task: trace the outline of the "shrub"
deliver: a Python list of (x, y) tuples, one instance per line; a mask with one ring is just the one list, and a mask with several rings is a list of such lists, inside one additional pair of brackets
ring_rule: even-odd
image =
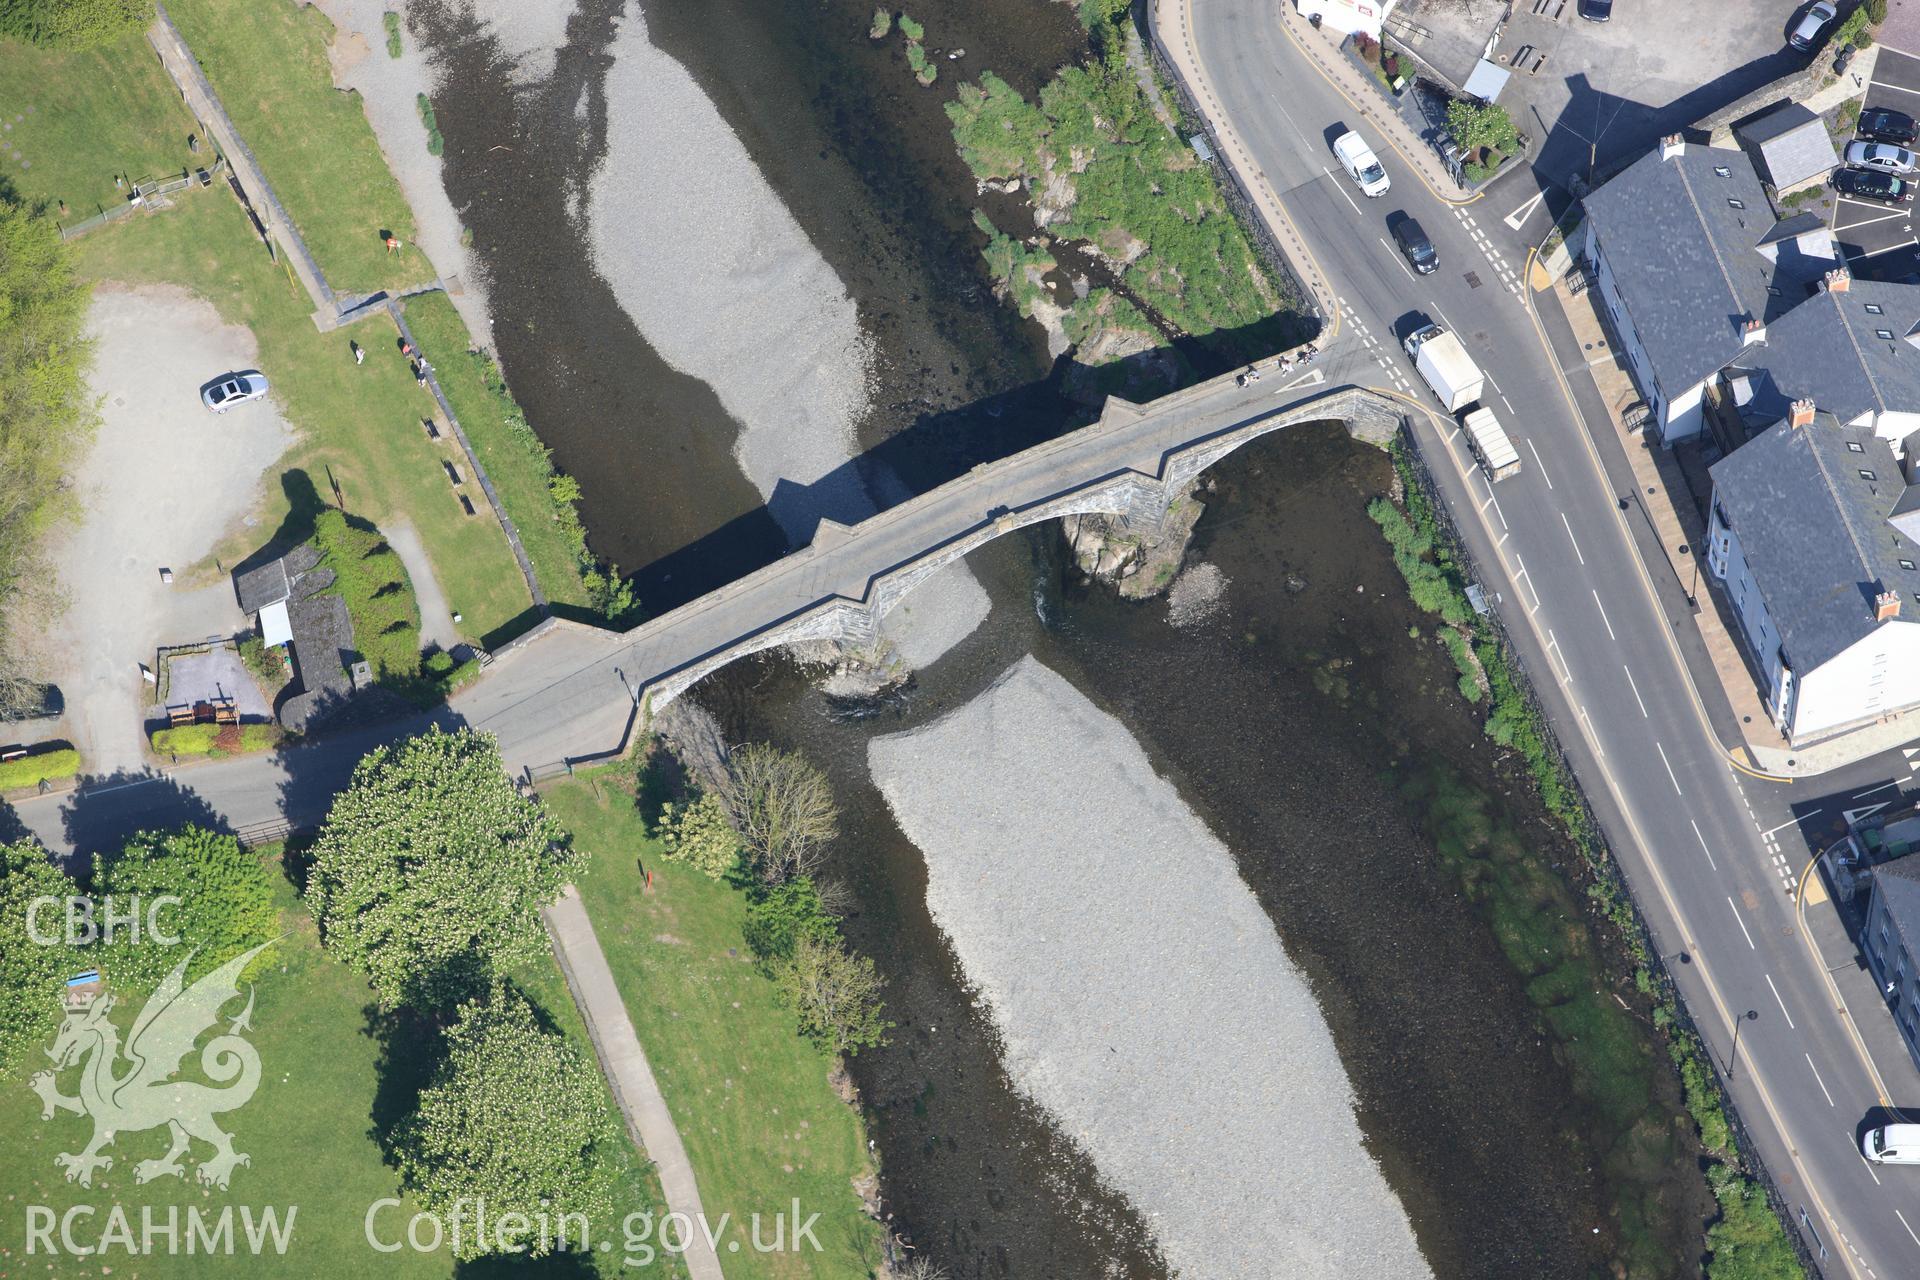
[(898, 26), (909, 42), (918, 45), (924, 38), (925, 33), (923, 25), (903, 12), (898, 19)]
[[(150, 992), (192, 950), (194, 954), (186, 975), (189, 982), (239, 954), (280, 935), (279, 916), (274, 903), (274, 873), (265, 859), (242, 846), (235, 837), (191, 826), (165, 834), (138, 834), (115, 855), (94, 858), (93, 891), (121, 902), (140, 897), (142, 914), (163, 894), (180, 900), (161, 909), (158, 919), (168, 933), (179, 936), (178, 945), (165, 945), (144, 932), (121, 931), (102, 949), (102, 966), (116, 989)], [(265, 952), (250, 964), (248, 972), (259, 972), (271, 961)]]
[(152, 0), (0, 0), (0, 33), (45, 47), (76, 50), (96, 47), (115, 40), (145, 25), (154, 16)]
[(883, 39), (891, 31), (893, 23), (893, 16), (890, 10), (883, 8), (876, 8), (869, 29), (869, 39), (878, 40)]
[(718, 796), (709, 791), (688, 804), (663, 806), (659, 826), (666, 858), (686, 864), (713, 879), (723, 878), (738, 866), (741, 855), (741, 842)]
[(838, 944), (803, 936), (797, 940), (792, 959), (779, 969), (775, 982), (783, 999), (795, 1010), (801, 1033), (821, 1048), (836, 1054), (851, 1056), (863, 1048), (885, 1045), (892, 1024), (886, 1020), (880, 994), (881, 982), (870, 959), (853, 955)]
[(826, 775), (797, 753), (782, 751), (767, 744), (750, 744), (734, 750), (729, 757), (730, 789), (726, 800), (733, 827), (739, 834), (754, 874), (768, 885), (813, 872), (826, 845), (836, 837), (838, 812)]
[(400, 15), (392, 10), (383, 14), (383, 20), (387, 36), (387, 50), (391, 58), (398, 59), (403, 55), (402, 31)]
[(220, 758), (270, 749), (278, 745), (285, 735), (277, 725), (256, 723), (240, 725), (197, 724), (157, 730), (151, 735), (150, 743), (153, 751), (160, 755)]
[(43, 781), (56, 781), (74, 776), (80, 768), (80, 754), (72, 748), (62, 748), (27, 756), (18, 760), (0, 763), (0, 791), (37, 786)]
[(1518, 150), (1520, 145), (1518, 130), (1506, 109), (1496, 104), (1453, 100), (1448, 104), (1447, 117), (1449, 130), (1456, 141), (1467, 150), (1486, 150), (1509, 154)]
[(1705, 1268), (1706, 1280), (1802, 1280), (1805, 1274), (1792, 1245), (1760, 1186), (1722, 1163), (1709, 1172), (1709, 1182), (1720, 1207), (1720, 1218), (1707, 1231), (1707, 1248), (1710, 1256)]
[(1355, 50), (1369, 66), (1379, 66), (1382, 59), (1382, 52), (1379, 43), (1363, 33), (1356, 32), (1353, 37)]
[(1877, 26), (1886, 20), (1888, 11), (1888, 0), (1866, 0), (1864, 7), (1870, 24)]
[(283, 646), (266, 646), (260, 636), (249, 635), (242, 638), (237, 645), (238, 655), (251, 674), (271, 691), (276, 691), (290, 680), (291, 674)]
[(435, 113), (429, 97), (424, 93), (418, 93), (417, 98), (417, 107), (419, 115), (428, 135), (427, 148), (431, 155), (438, 156), (443, 155), (444, 141), (438, 128)]
[(781, 885), (756, 889), (750, 900), (743, 928), (744, 940), (755, 956), (764, 962), (791, 961), (802, 938), (825, 944), (836, 942), (838, 936), (836, 924), (821, 902), (815, 885), (810, 877), (800, 876)]

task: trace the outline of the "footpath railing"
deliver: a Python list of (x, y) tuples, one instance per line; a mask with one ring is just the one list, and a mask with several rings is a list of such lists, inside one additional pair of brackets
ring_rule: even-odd
[[(1818, 1275), (1830, 1255), (1805, 1206), (1789, 1202), (1758, 1152), (1752, 1136), (1727, 1086), (1722, 1067), (1679, 990), (1644, 912), (1629, 886), (1622, 866), (1589, 801), (1537, 689), (1536, 682), (1497, 609), (1490, 609), (1480, 616), (1515, 675), (1514, 684), (1534, 717), (1550, 759), (1576, 784), (1570, 788), (1592, 842), (1587, 859), (1596, 881), (1613, 887), (1629, 918), (1625, 925), (1613, 920), (1644, 955), (1644, 963), (1659, 990), (1676, 1010), (1679, 1034), (1692, 1035), (1711, 1064), (1713, 1089), (1735, 1140), (1727, 1161), (1753, 1177), (1763, 1188), (1773, 1210), (1783, 1223), (1798, 1223), (1802, 1231), (1787, 1233), (1803, 1265)], [(1412, 430), (1403, 432), (1404, 454), (1433, 516), (1446, 551), (1472, 583), (1482, 581), (1478, 567), (1435, 480)]]
[(140, 180), (135, 182), (126, 201), (79, 220), (59, 225), (59, 234), (63, 240), (69, 240), (125, 217), (138, 210), (149, 208), (149, 202), (194, 186), (207, 187), (229, 170), (224, 157), (217, 154), (212, 164), (200, 169), (182, 172), (177, 176), (158, 181)]

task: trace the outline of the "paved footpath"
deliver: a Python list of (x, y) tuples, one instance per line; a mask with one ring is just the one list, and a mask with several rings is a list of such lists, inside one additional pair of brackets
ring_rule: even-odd
[(693, 1280), (724, 1280), (718, 1258), (702, 1231), (703, 1207), (692, 1167), (577, 891), (569, 885), (555, 904), (543, 911), (555, 954), (585, 1021), (603, 1070), (634, 1139), (656, 1166), (669, 1212), (683, 1214), (692, 1225), (690, 1244), (683, 1257)]

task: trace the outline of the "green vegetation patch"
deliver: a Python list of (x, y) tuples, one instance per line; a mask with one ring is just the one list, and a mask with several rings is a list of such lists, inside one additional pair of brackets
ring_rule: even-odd
[[(80, 269), (88, 278), (184, 286), (210, 300), (225, 322), (249, 326), (259, 344), (259, 365), (273, 381), (274, 398), (300, 437), (270, 477), (258, 524), (215, 548), (213, 555), (228, 566), (259, 550), (262, 529), (285, 523), (298, 541), (320, 505), (314, 481), (337, 483), (349, 509), (377, 524), (404, 516), (418, 531), (452, 611), (463, 614), (465, 626), (492, 646), (532, 625), (531, 600), (505, 537), (483, 505), (479, 516), (467, 517), (450, 491), (441, 461), (451, 456), (445, 444), (429, 440), (422, 423), (435, 409), (398, 350), (398, 333), (380, 321), (361, 326), (356, 339), (368, 350), (364, 365), (355, 365), (344, 334), (320, 334), (309, 319), (310, 301), (282, 267), (272, 262), (231, 200), (186, 200), (161, 217), (127, 220), (74, 242)], [(486, 459), (496, 486), (545, 482), (510, 471), (529, 464), (503, 455)]]
[(420, 672), (419, 611), (404, 564), (373, 526), (350, 518), (336, 508), (327, 508), (316, 517), (313, 544), (322, 556), (321, 564), (335, 574), (335, 582), (328, 590), (344, 597), (353, 626), (355, 646), (369, 664), (376, 679), (383, 683), (403, 683), (415, 679)]
[(390, 58), (397, 59), (402, 58), (404, 51), (401, 16), (396, 12), (388, 11), (383, 14), (383, 23), (386, 33), (386, 45)]
[(414, 250), (389, 256), (379, 234), (388, 230), (410, 247), (416, 235), (412, 214), (381, 153), (358, 96), (335, 89), (327, 53), (335, 28), (317, 8), (307, 5), (259, 4), (249, 0), (175, 0), (168, 10), (334, 289), (346, 293), (402, 288), (432, 279), (432, 267)]
[(142, 33), (135, 29), (91, 50), (56, 50), (0, 39), (0, 111), (13, 126), (3, 135), (13, 154), (0, 155), (0, 174), (22, 202), (43, 206), (62, 223), (73, 222), (126, 202), (127, 192), (116, 185), (116, 178), (158, 177), (212, 162), (212, 145), (203, 140), (198, 155), (190, 151), (187, 139), (199, 129)]
[(410, 328), (434, 364), (435, 375), (517, 529), (542, 588), (555, 603), (593, 608), (610, 626), (634, 622), (639, 606), (612, 566), (597, 560), (590, 551), (578, 512), (578, 482), (555, 471), (550, 454), (516, 404), (499, 369), (486, 354), (473, 348), (464, 325), (449, 299), (435, 292), (408, 300), (406, 313)]
[(1117, 266), (1131, 294), (1174, 329), (1201, 338), (1236, 357), (1270, 352), (1285, 341), (1279, 309), (1287, 302), (1280, 284), (1270, 277), (1230, 209), (1210, 169), (1160, 123), (1112, 32), (1102, 39), (1099, 60), (1064, 70), (1042, 90), (1037, 107), (989, 71), (975, 84), (962, 85), (947, 110), (961, 155), (982, 180), (1024, 178), (1035, 197), (1065, 215), (1049, 226), (1054, 237), (1108, 246), (1116, 236), (1142, 246), (1134, 258)]
[(116, 42), (143, 28), (153, 15), (153, 0), (0, 0), (0, 35), (54, 49), (91, 49)]
[(221, 725), (215, 724), (198, 724), (155, 730), (149, 739), (153, 750), (157, 755), (220, 758), (272, 749), (286, 736), (278, 726), (270, 724)]
[(775, 983), (743, 948), (749, 912), (749, 894), (688, 864), (670, 860), (641, 817), (630, 770), (615, 768), (565, 781), (543, 792), (552, 813), (596, 859), (595, 872), (578, 887), (694, 1166), (709, 1219), (730, 1211), (738, 1224), (756, 1212), (768, 1216), (797, 1195), (806, 1212), (822, 1213), (815, 1231), (825, 1250), (726, 1254), (727, 1275), (744, 1280), (844, 1277), (877, 1265), (880, 1229), (863, 1211), (854, 1186), (873, 1184), (859, 1112), (835, 1093), (833, 1058), (796, 1033), (794, 1011), (781, 1003)]
[(73, 777), (79, 771), (81, 759), (77, 750), (70, 748), (61, 748), (30, 755), (17, 760), (0, 763), (0, 791), (39, 786), (42, 781), (57, 781)]
[(1045, 247), (1032, 247), (998, 230), (982, 210), (974, 210), (974, 223), (989, 238), (982, 253), (992, 276), (1023, 317), (1032, 317), (1036, 302), (1046, 295), (1040, 278), (1057, 268), (1057, 261)]
[(444, 140), (437, 126), (437, 121), (431, 101), (426, 93), (418, 93), (417, 98), (417, 111), (428, 136), (427, 147), (430, 154), (436, 156), (442, 155), (444, 150)]

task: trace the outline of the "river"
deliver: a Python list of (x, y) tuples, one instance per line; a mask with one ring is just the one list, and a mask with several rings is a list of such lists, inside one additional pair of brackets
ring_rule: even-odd
[[(999, 540), (968, 559), (993, 604), (990, 618), (902, 693), (879, 705), (831, 703), (779, 657), (735, 665), (694, 691), (738, 740), (768, 738), (803, 750), (830, 770), (847, 816), (833, 865), (859, 902), (848, 932), (887, 977), (894, 1043), (858, 1057), (853, 1071), (872, 1115), (892, 1224), (963, 1277), (1156, 1277), (1167, 1271), (1140, 1216), (1007, 1080), (993, 1032), (926, 906), (926, 867), (867, 776), (868, 742), (959, 708), (1024, 656), (1032, 654), (1129, 727), (1154, 764), (1226, 845), (1318, 998), (1358, 1099), (1358, 1124), (1440, 1277), (1589, 1277), (1629, 1249), (1691, 1268), (1703, 1205), (1686, 1140), (1671, 1126), (1616, 1133), (1577, 1090), (1565, 1050), (1547, 1041), (1524, 983), (1446, 855), (1447, 815), (1468, 811), (1486, 839), (1556, 865), (1570, 860), (1519, 777), (1495, 756), (1363, 509), (1392, 479), (1386, 458), (1325, 427), (1271, 436), (1216, 466), (1192, 558), (1216, 564), (1228, 582), (1223, 608), (1200, 626), (1170, 627), (1164, 603), (1131, 604), (1069, 572), (1055, 528)], [(968, 216), (976, 198), (939, 111), (955, 76), (990, 66), (1027, 94), (1086, 43), (1066, 6), (1035, 0), (943, 0), (914, 7), (934, 50), (967, 50), (931, 91), (914, 84), (897, 49), (865, 40), (871, 6), (840, 0), (649, 0), (650, 38), (690, 71), (853, 301), (873, 353), (867, 411), (856, 425), (863, 456), (916, 489), (1082, 421), (1059, 392), (1040, 334), (991, 298)], [(498, 351), (517, 396), (563, 468), (581, 478), (594, 549), (633, 571), (650, 611), (671, 607), (778, 555), (787, 541), (732, 455), (741, 427), (708, 384), (675, 370), (650, 346), (597, 272), (577, 221), (580, 194), (607, 150), (598, 103), (617, 38), (614, 0), (582, 0), (546, 75), (515, 73), (489, 35), (434, 5), (414, 10), (442, 61), (438, 113), (448, 146), (447, 183), (488, 269)], [(1671, 1074), (1635, 1060), (1628, 1075), (1655, 1117), (1679, 1112)]]

